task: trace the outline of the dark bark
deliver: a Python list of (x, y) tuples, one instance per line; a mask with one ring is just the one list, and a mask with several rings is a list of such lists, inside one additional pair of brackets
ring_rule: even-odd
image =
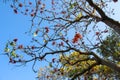
[(108, 66), (109, 67), (115, 71), (120, 73), (120, 67), (114, 63), (101, 59), (101, 64), (104, 65)]
[(94, 4), (92, 0), (86, 0), (89, 4), (89, 5), (95, 9), (100, 15), (102, 20), (101, 21), (105, 23), (107, 25), (114, 30), (120, 35), (120, 23), (117, 21), (116, 21), (113, 19), (107, 16), (103, 10), (95, 4)]

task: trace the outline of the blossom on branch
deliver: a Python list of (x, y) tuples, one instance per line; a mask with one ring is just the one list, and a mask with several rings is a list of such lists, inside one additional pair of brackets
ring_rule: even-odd
[(76, 33), (74, 37), (72, 42), (75, 43), (77, 43), (79, 39), (82, 39), (82, 35), (80, 33)]

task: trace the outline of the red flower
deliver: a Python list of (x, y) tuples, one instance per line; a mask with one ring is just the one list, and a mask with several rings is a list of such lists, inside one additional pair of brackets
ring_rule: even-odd
[(78, 33), (76, 33), (75, 37), (81, 39), (82, 39), (82, 35), (81, 35)]
[(54, 63), (56, 58), (53, 58), (52, 61)]
[(23, 45), (19, 45), (18, 48), (18, 49), (22, 49), (23, 47)]
[(99, 35), (101, 33), (97, 32), (96, 31), (96, 35)]
[(82, 35), (78, 33), (76, 33), (73, 39), (73, 43), (77, 43), (79, 39), (82, 39)]
[(63, 11), (60, 13), (65, 14), (66, 14), (66, 11)]
[(45, 27), (46, 33), (50, 32), (49, 31), (48, 27)]
[(53, 40), (52, 45), (55, 45), (56, 42), (54, 41)]
[(73, 41), (73, 43), (77, 43), (78, 42), (78, 38), (74, 38)]
[(34, 13), (32, 13), (31, 16), (32, 18), (34, 15)]
[(33, 49), (35, 49), (35, 46), (30, 47)]
[(22, 2), (21, 4), (20, 2), (19, 7), (23, 7)]

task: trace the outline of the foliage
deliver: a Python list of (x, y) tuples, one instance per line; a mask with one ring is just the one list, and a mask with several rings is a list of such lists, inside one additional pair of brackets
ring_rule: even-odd
[[(20, 44), (17, 38), (8, 41), (5, 47), (5, 53), (8, 57), (10, 61), (8, 62), (16, 64), (18, 63), (21, 64), (25, 64), (33, 61), (32, 69), (36, 72), (35, 70), (35, 66), (36, 62), (40, 61), (40, 62), (44, 61), (48, 62), (48, 64), (54, 72), (53, 74), (59, 72), (59, 74), (65, 76), (69, 77), (73, 80), (77, 78), (82, 78), (79, 76), (83, 76), (86, 75), (87, 77), (89, 72), (92, 75), (96, 74), (100, 76), (105, 76), (108, 78), (109, 74), (110, 76), (111, 74), (113, 79), (116, 75), (113, 73), (117, 72), (119, 76), (120, 68), (118, 65), (119, 61), (119, 39), (114, 35), (108, 36), (105, 40), (105, 37), (111, 33), (109, 29), (110, 28), (112, 28), (119, 36), (120, 34), (120, 23), (110, 17), (114, 14), (114, 9), (109, 8), (110, 3), (115, 4), (119, 1), (117, 0), (56, 0), (38, 0), (32, 1), (28, 0), (14, 0), (12, 5), (10, 5), (13, 10), (14, 14), (22, 14), (31, 18), (31, 26), (29, 30), (25, 33), (32, 36), (31, 42), (28, 45)], [(98, 50), (99, 52), (96, 51)], [(60, 57), (58, 56), (61, 55)]]
[(107, 37), (103, 42), (102, 40), (102, 45), (100, 47), (98, 51), (102, 54), (103, 57), (110, 60), (114, 62), (119, 62), (120, 60), (120, 37), (116, 34), (114, 33), (116, 32), (110, 32), (112, 33), (108, 36)]
[[(70, 77), (72, 76), (76, 73), (82, 73), (83, 70), (84, 72), (84, 70), (89, 68), (89, 66), (90, 66), (95, 63), (96, 63), (96, 61), (91, 59), (92, 60), (87, 59), (90, 57), (87, 55), (82, 54), (84, 55), (82, 55), (78, 52), (75, 52), (71, 53), (71, 54), (67, 56), (63, 55), (60, 56), (60, 60), (63, 66), (62, 69), (61, 67), (63, 73), (66, 73), (64, 74), (66, 77)], [(94, 79), (98, 79), (99, 80), (100, 78), (103, 79), (111, 79), (109, 78), (114, 79), (119, 79), (119, 77), (115, 78), (114, 77), (114, 76), (118, 76), (120, 74), (115, 73), (114, 70), (113, 70), (110, 68), (104, 65), (97, 65), (95, 66), (83, 74), (80, 74), (84, 76), (84, 80), (85, 78), (89, 79), (88, 78), (92, 80)], [(119, 66), (119, 63), (118, 64)], [(79, 77), (78, 78), (79, 80)]]
[(77, 73), (81, 72), (85, 69), (86, 69), (91, 65), (97, 62), (93, 60), (89, 60), (89, 57), (88, 56), (83, 54), (84, 55), (79, 55), (81, 54), (77, 52), (73, 52), (73, 53), (67, 56), (63, 55), (60, 56), (60, 60), (63, 65), (63, 69), (62, 67), (63, 70), (61, 71), (65, 71), (62, 73), (66, 73), (68, 76), (69, 77), (73, 76), (76, 72)]

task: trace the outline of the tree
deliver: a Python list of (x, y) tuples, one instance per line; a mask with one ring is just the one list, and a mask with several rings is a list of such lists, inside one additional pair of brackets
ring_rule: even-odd
[[(120, 55), (118, 50), (117, 55), (112, 52), (114, 52), (113, 48), (112, 48), (107, 49), (105, 45), (106, 50), (103, 49), (102, 45), (106, 42), (109, 44), (113, 44), (108, 47), (114, 46), (114, 43), (115, 42), (108, 41), (104, 41), (105, 37), (104, 35), (107, 35), (106, 36), (110, 33), (109, 28), (112, 28), (116, 33), (116, 34), (120, 35), (120, 23), (109, 16), (107, 15), (114, 15), (114, 11), (109, 8), (110, 3), (117, 3), (117, 0), (65, 0), (56, 0), (58, 1), (52, 0), (48, 1), (42, 0), (36, 0), (32, 2), (26, 0), (22, 2), (22, 1), (15, 0), (12, 5), (11, 3), (11, 8), (13, 8), (14, 13), (17, 14), (21, 13), (26, 16), (28, 16), (27, 15), (31, 17), (31, 24), (30, 30), (25, 34), (30, 33), (33, 37), (31, 40), (30, 45), (19, 44), (18, 39), (14, 39), (10, 41), (6, 44), (5, 50), (6, 54), (10, 60), (10, 63), (23, 63), (34, 62), (33, 65), (33, 71), (34, 69), (35, 63), (38, 61), (47, 61), (51, 65), (59, 70), (61, 69), (61, 61), (58, 56), (61, 54), (64, 55), (68, 55), (66, 54), (72, 55), (73, 52), (76, 52), (83, 58), (79, 59), (75, 59), (75, 63), (72, 63), (73, 66), (80, 62), (84, 60), (86, 63), (87, 61), (94, 62), (93, 63), (89, 65), (89, 62), (88, 63), (88, 64), (83, 63), (82, 65), (86, 65), (89, 67), (87, 67), (83, 70), (79, 72), (79, 71), (71, 75), (70, 76), (72, 80), (86, 73), (87, 72), (92, 70), (95, 66), (100, 65), (108, 67), (118, 73), (120, 72), (120, 68), (117, 63), (120, 59), (116, 56)], [(52, 61), (49, 60), (47, 56), (53, 56), (53, 58), (51, 58)], [(67, 62), (68, 65), (71, 65), (71, 62)], [(98, 53), (97, 51), (98, 49), (102, 50)], [(109, 53), (110, 54), (106, 55), (108, 51)], [(117, 46), (114, 48), (117, 49)], [(100, 54), (101, 51), (102, 57)], [(84, 59), (84, 55), (85, 55), (85, 59)], [(47, 4), (50, 3), (49, 5)]]
[[(84, 55), (79, 55), (79, 54), (78, 52), (74, 52), (68, 56), (62, 55), (60, 58), (62, 64), (62, 68), (61, 68), (66, 77), (70, 77), (74, 75), (74, 74), (79, 72), (80, 73), (83, 75), (82, 77), (78, 76), (78, 78), (77, 76), (78, 80), (83, 77), (84, 77), (84, 80), (88, 80), (86, 79), (92, 80), (96, 79), (100, 80), (113, 79), (111, 80), (118, 79), (119, 79), (119, 76), (120, 74), (115, 72), (115, 71), (108, 67), (104, 65), (97, 65), (93, 67), (89, 70), (85, 71), (87, 72), (83, 72), (87, 69), (89, 69), (89, 66), (91, 66), (95, 63), (97, 62), (93, 59), (93, 60), (91, 59), (90, 61), (89, 56), (87, 56), (83, 54)], [(118, 63), (117, 63), (118, 65), (120, 64)]]

